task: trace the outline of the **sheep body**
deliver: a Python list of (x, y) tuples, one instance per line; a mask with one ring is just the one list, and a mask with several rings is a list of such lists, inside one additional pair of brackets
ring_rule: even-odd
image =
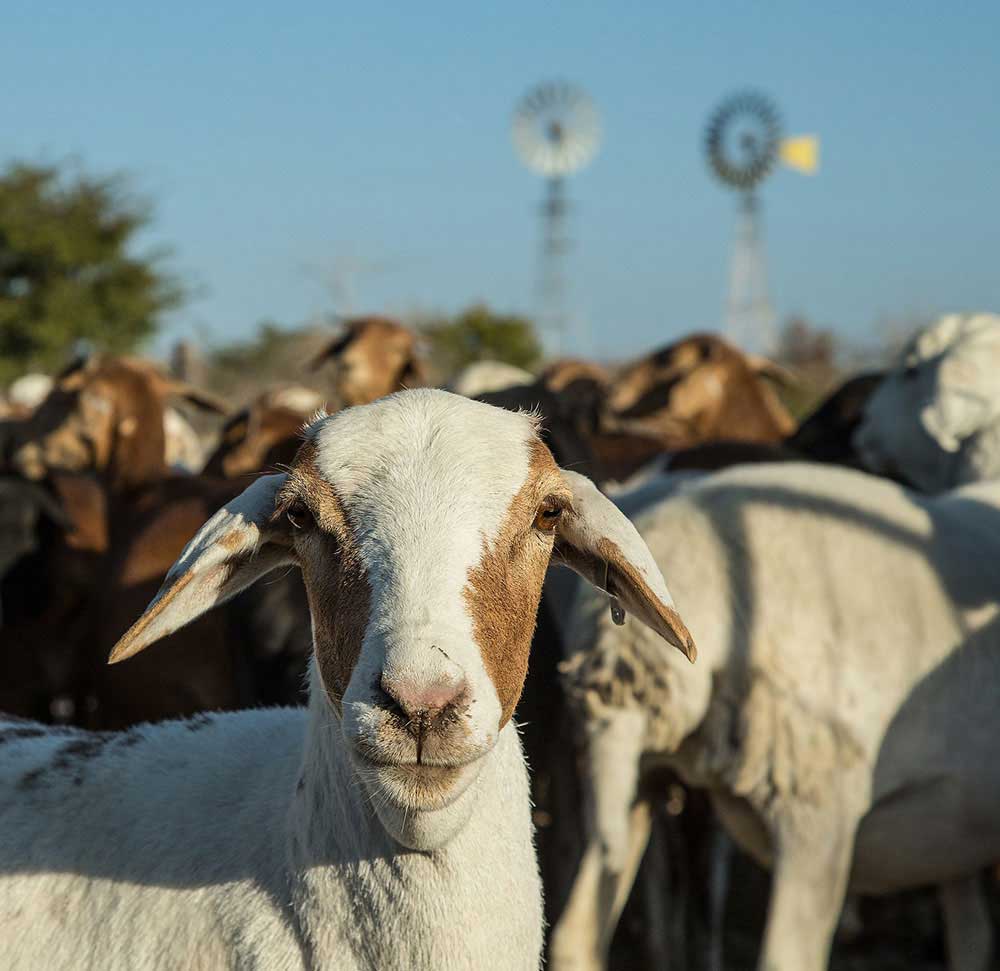
[[(1000, 829), (993, 809), (1000, 798), (1000, 774), (986, 771), (996, 735), (995, 686), (1000, 680), (1000, 485), (977, 484), (935, 500), (922, 499), (894, 484), (852, 471), (796, 464), (740, 468), (699, 481), (653, 485), (621, 501), (664, 571), (700, 647), (699, 667), (681, 668), (634, 624), (619, 629), (607, 615), (606, 602), (581, 589), (566, 640), (577, 648), (566, 666), (567, 687), (588, 731), (595, 813), (593, 858), (600, 858), (607, 874), (630, 872), (629, 811), (636, 794), (635, 775), (622, 767), (668, 761), (691, 783), (709, 788), (723, 821), (740, 844), (777, 870), (762, 967), (799, 970), (823, 967), (845, 885), (869, 893), (965, 879), (1000, 854)], [(587, 967), (580, 949), (599, 967), (602, 944), (587, 927), (599, 924), (581, 892), (571, 903), (555, 941), (556, 967)]]
[[(126, 969), (199, 968), (338, 969), (489, 968), (503, 955), (503, 967), (536, 968), (541, 930), (538, 875), (531, 842), (527, 776), (513, 723), (501, 732), (495, 755), (478, 780), (480, 805), (490, 805), (447, 845), (430, 853), (402, 851), (367, 809), (339, 737), (316, 705), (312, 710), (275, 709), (219, 714), (109, 734), (50, 728), (23, 721), (0, 723), (6, 758), (0, 762), (0, 856), (0, 920), (5, 928), (4, 965), (8, 969), (61, 968)], [(455, 912), (468, 917), (456, 925)]]

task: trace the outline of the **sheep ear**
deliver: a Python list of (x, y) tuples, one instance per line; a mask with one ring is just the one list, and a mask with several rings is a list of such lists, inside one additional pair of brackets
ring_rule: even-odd
[(573, 493), (573, 508), (564, 513), (557, 528), (554, 557), (612, 596), (612, 609), (631, 613), (683, 653), (693, 663), (697, 652), (692, 638), (676, 609), (672, 598), (660, 571), (644, 541), (627, 517), (587, 477), (563, 469), (562, 476)]
[(772, 380), (775, 384), (787, 388), (796, 388), (801, 387), (803, 383), (801, 377), (792, 370), (764, 356), (745, 352), (744, 357), (752, 371), (762, 377)]
[(201, 410), (221, 415), (228, 415), (231, 409), (227, 402), (213, 394), (194, 387), (186, 382), (174, 378), (164, 377), (158, 374), (156, 376), (162, 392), (166, 396), (177, 398), (182, 400)]
[(295, 562), (289, 544), (281, 541), (284, 534), (281, 524), (272, 524), (277, 495), (288, 476), (281, 474), (260, 477), (242, 493), (217, 512), (194, 536), (169, 572), (159, 592), (136, 623), (123, 635), (110, 654), (109, 663), (116, 663), (130, 657), (199, 617), (214, 606), (229, 599), (275, 568)]
[(316, 371), (332, 358), (338, 357), (356, 337), (355, 330), (348, 325), (343, 331), (331, 340), (306, 363), (306, 370), (311, 371)]

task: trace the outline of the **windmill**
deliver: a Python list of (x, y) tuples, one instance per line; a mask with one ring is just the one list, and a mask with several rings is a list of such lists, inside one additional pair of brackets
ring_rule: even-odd
[(546, 178), (546, 192), (542, 207), (542, 240), (538, 274), (539, 320), (541, 329), (553, 353), (565, 352), (569, 326), (569, 316), (566, 304), (565, 256), (570, 247), (566, 226), (568, 207), (565, 186), (566, 177), (586, 165), (597, 152), (601, 137), (599, 113), (591, 98), (579, 87), (564, 81), (541, 83), (532, 89), (518, 103), (513, 116), (512, 137), (516, 151), (525, 165)]
[(818, 140), (814, 135), (783, 139), (780, 117), (773, 103), (757, 92), (743, 92), (726, 99), (712, 115), (707, 126), (705, 142), (709, 165), (718, 179), (740, 193), (738, 222), (731, 268), (725, 328), (728, 337), (740, 346), (748, 349), (769, 351), (774, 345), (774, 315), (769, 296), (763, 243), (760, 231), (760, 205), (756, 190), (778, 161), (805, 174), (815, 173), (818, 163)]

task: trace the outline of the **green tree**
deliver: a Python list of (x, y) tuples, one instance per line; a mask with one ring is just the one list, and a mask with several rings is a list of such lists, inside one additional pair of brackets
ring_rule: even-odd
[(0, 382), (28, 369), (54, 369), (64, 362), (69, 345), (83, 338), (104, 351), (130, 352), (156, 332), (162, 313), (178, 304), (183, 296), (179, 283), (161, 269), (162, 254), (134, 256), (135, 235), (150, 223), (150, 207), (130, 195), (123, 177), (66, 176), (56, 168), (14, 162), (0, 173)]
[(422, 323), (420, 330), (431, 345), (431, 357), (443, 372), (453, 373), (468, 364), (482, 360), (496, 360), (527, 369), (537, 366), (542, 356), (542, 350), (531, 321), (520, 316), (495, 313), (484, 304), (475, 304), (452, 318), (436, 318)]

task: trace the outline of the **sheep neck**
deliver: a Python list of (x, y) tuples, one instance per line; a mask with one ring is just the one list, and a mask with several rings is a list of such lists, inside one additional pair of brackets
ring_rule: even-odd
[[(443, 845), (430, 851), (409, 850), (390, 836), (372, 809), (371, 799), (352, 766), (337, 717), (323, 691), (311, 691), (303, 761), (289, 816), (286, 856), (290, 873), (291, 903), (303, 942), (316, 967), (351, 967), (343, 956), (353, 954), (359, 967), (386, 968), (428, 966), (428, 955), (438, 955), (444, 965), (457, 954), (468, 954), (472, 966), (487, 966), (498, 952), (523, 950), (524, 960), (516, 957), (510, 967), (533, 966), (540, 948), (541, 892), (531, 833), (527, 773), (516, 728), (509, 723), (500, 733), (497, 745), (466, 794), (474, 801), (464, 825)], [(538, 914), (531, 916), (530, 900), (538, 900)], [(497, 900), (509, 900), (511, 905), (498, 907)]]

